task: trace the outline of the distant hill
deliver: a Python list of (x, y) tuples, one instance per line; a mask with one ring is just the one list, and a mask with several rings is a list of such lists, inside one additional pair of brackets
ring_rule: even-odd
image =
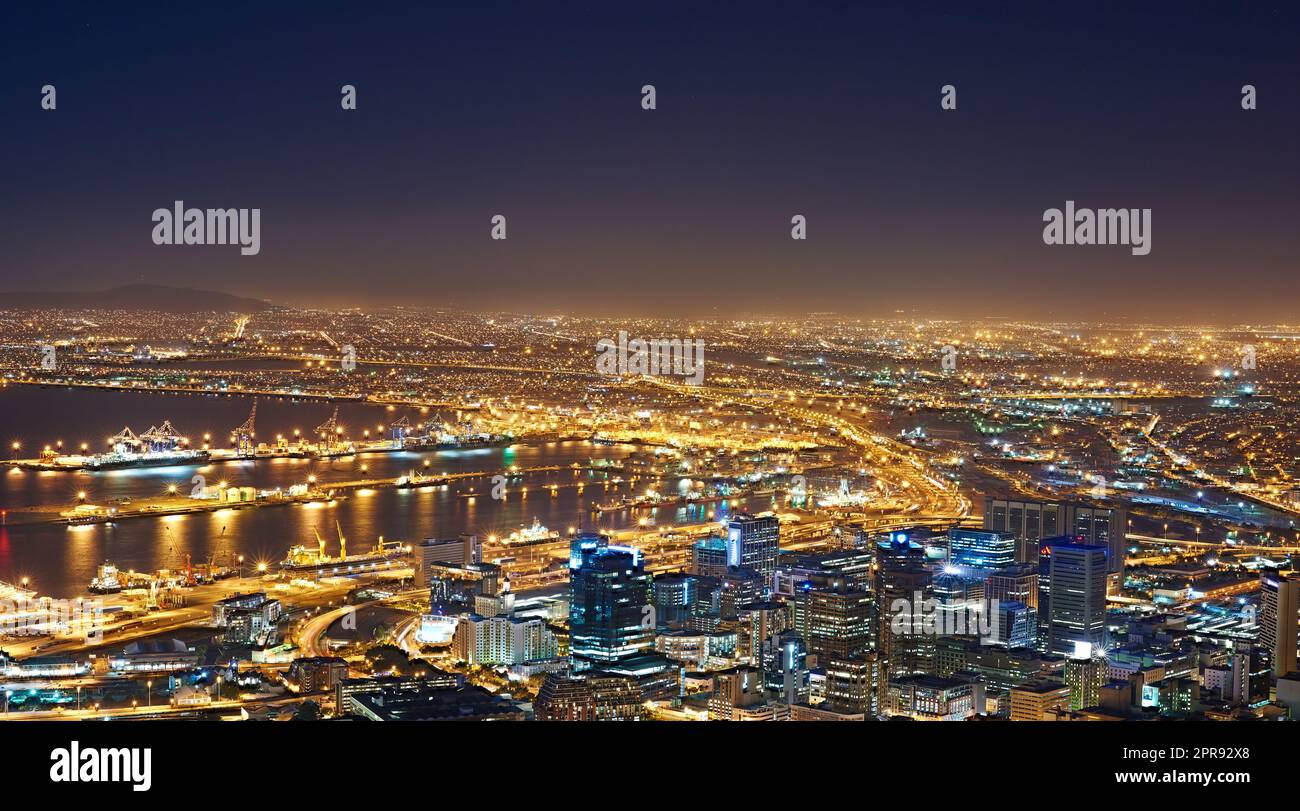
[(271, 302), (211, 291), (149, 284), (133, 284), (97, 291), (59, 292), (22, 292), (0, 293), (0, 309), (133, 309), (177, 313), (207, 312), (255, 312), (275, 307)]

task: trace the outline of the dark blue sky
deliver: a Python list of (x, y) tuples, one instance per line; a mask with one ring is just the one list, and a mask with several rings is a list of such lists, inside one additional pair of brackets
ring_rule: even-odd
[[(904, 310), (940, 315), (1139, 317), (1162, 321), (1296, 318), (1300, 153), (1300, 12), (1292, 3), (599, 3), (475, 3), (462, 6), (205, 4), (107, 9), (93, 4), (5, 13), (0, 54), (0, 289), (71, 289), (143, 281), (205, 287), (292, 303), (409, 303), (554, 311), (690, 314), (827, 310), (868, 317)], [(150, 242), (151, 212), (179, 198), (194, 206), (262, 208), (262, 254), (243, 258), (234, 247), (157, 247)], [(1152, 208), (1153, 251), (1140, 258), (1119, 247), (1043, 246), (1042, 212), (1071, 198), (1081, 206)], [(358, 87), (358, 111), (339, 110), (339, 86)], [(508, 216), (509, 240), (489, 240), (489, 218)], [(939, 87), (958, 87), (958, 111), (939, 110)], [(789, 239), (790, 216), (808, 216), (808, 241)], [(1258, 86), (1259, 110), (1241, 111), (1240, 86)], [(39, 88), (57, 86), (58, 110), (41, 111)], [(657, 85), (658, 110), (640, 109), (640, 87)]]

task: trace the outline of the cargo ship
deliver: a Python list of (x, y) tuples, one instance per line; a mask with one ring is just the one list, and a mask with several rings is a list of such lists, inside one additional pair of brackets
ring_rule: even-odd
[(522, 527), (502, 540), (504, 545), (511, 546), (531, 545), (559, 540), (561, 536), (559, 532), (551, 530), (540, 524), (539, 520), (535, 518), (531, 527)]
[(473, 435), (475, 436), (458, 437), (454, 439), (439, 441), (433, 446), (438, 450), (464, 450), (509, 447), (515, 443), (514, 437), (507, 435)]
[(132, 468), (206, 464), (210, 459), (210, 453), (205, 450), (188, 450), (182, 450), (136, 454), (127, 454), (109, 453), (84, 458), (80, 465), (84, 470), (99, 471)]
[(330, 573), (360, 569), (388, 568), (399, 563), (409, 550), (398, 542), (386, 543), (381, 536), (372, 552), (348, 556), (346, 549), (346, 541), (336, 520), (340, 550), (338, 557), (329, 556), (326, 551), (326, 540), (316, 531), (317, 546), (313, 548), (305, 545), (296, 545), (290, 548), (284, 560), (280, 562), (281, 570), (293, 573)]
[(98, 567), (96, 576), (91, 581), (87, 591), (93, 594), (115, 594), (120, 592), (125, 588), (116, 566), (106, 561)]
[(417, 488), (429, 486), (437, 486), (449, 483), (449, 478), (445, 476), (428, 476), (412, 471), (406, 475), (398, 477), (395, 481), (395, 487), (402, 489)]

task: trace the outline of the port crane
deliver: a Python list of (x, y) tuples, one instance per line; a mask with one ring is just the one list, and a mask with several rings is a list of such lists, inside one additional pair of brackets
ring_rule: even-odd
[(336, 406), (331, 416), (325, 423), (316, 427), (315, 432), (320, 440), (322, 450), (330, 450), (335, 446), (335, 442), (341, 438), (343, 429), (338, 422), (338, 409)]
[(232, 432), (232, 442), (235, 446), (237, 457), (251, 457), (255, 455), (255, 423), (257, 407), (257, 400), (254, 398), (249, 418)]
[[(328, 558), (326, 552), (326, 542), (317, 529), (313, 527), (313, 531), (318, 543), (318, 561), (325, 562)], [(340, 546), (340, 552), (339, 561), (345, 561), (347, 556), (346, 551), (346, 539), (342, 532), (340, 523), (336, 519), (336, 525)]]

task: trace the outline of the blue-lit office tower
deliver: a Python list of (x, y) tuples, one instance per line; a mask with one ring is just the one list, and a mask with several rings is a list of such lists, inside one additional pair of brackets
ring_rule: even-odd
[(932, 581), (935, 633), (940, 636), (975, 637), (988, 637), (992, 635), (992, 621), (985, 596), (985, 584), (983, 580), (950, 570), (934, 576)]
[[(653, 580), (653, 602), (658, 626), (672, 628), (682, 628), (694, 617), (700, 613), (703, 592), (711, 588), (716, 592), (716, 581), (711, 578), (704, 578), (682, 574), (661, 574)], [(706, 595), (705, 601), (712, 599)]]
[(993, 619), (993, 637), (980, 640), (982, 644), (1014, 649), (1036, 647), (1038, 632), (1036, 610), (1019, 601), (1002, 602), (994, 601), (989, 604)]
[(949, 543), (949, 562), (954, 566), (982, 571), (1003, 570), (1016, 564), (1017, 538), (1012, 532), (991, 531), (955, 528), (948, 531)]
[(774, 635), (763, 644), (763, 675), (765, 688), (779, 695), (781, 702), (790, 705), (809, 702), (810, 675), (807, 665), (808, 652), (803, 640), (796, 632), (787, 631)]
[(933, 571), (923, 546), (911, 539), (909, 532), (894, 532), (878, 543), (876, 549), (877, 568), (873, 590), (876, 600), (877, 649), (881, 655), (882, 680), (904, 675), (930, 673), (935, 659), (935, 636), (923, 632), (924, 613), (933, 598)]
[(570, 657), (574, 671), (608, 667), (653, 649), (655, 630), (654, 610), (651, 604), (652, 576), (643, 570), (639, 549), (628, 547), (611, 546), (606, 536), (584, 534), (575, 538), (571, 545), (570, 570)]
[(729, 566), (751, 568), (760, 573), (769, 587), (775, 570), (779, 553), (779, 520), (773, 516), (761, 518), (746, 514), (738, 514), (728, 523), (726, 540), (727, 548), (727, 561)]
[(1040, 630), (1044, 634), (1041, 644), (1048, 652), (1063, 655), (1074, 655), (1077, 643), (1089, 643), (1095, 650), (1104, 647), (1106, 632), (1106, 584), (1109, 547), (1078, 542), (1076, 537), (1064, 536), (1043, 541), (1040, 548), (1039, 608)]

